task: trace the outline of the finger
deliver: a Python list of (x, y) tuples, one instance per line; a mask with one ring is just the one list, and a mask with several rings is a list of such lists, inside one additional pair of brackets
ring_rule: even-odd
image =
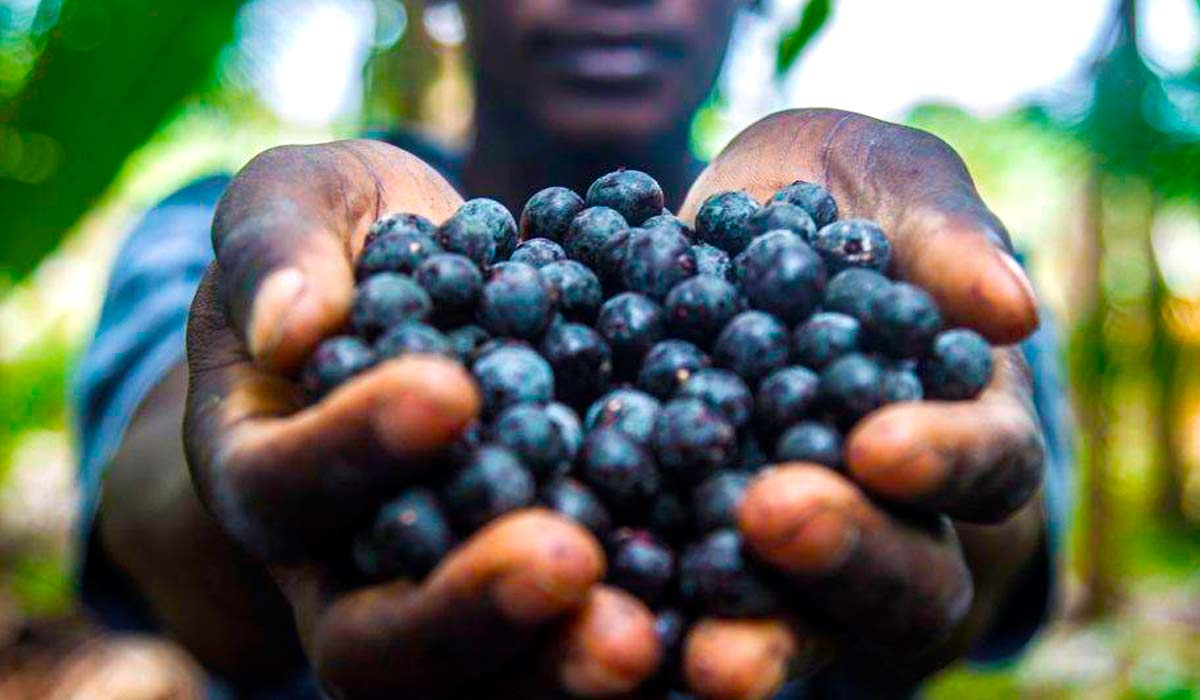
[(751, 484), (739, 512), (739, 524), (749, 549), (763, 561), (787, 575), (797, 588), (797, 599), (805, 602), (805, 611), (826, 622), (831, 630), (843, 630), (859, 639), (891, 645), (898, 649), (916, 651), (928, 647), (949, 635), (967, 613), (972, 597), (972, 582), (952, 527), (943, 519), (924, 526), (898, 519), (883, 512), (843, 477), (817, 465), (788, 465), (768, 471)]
[(960, 157), (941, 140), (925, 132), (837, 110), (793, 110), (773, 114), (748, 128), (729, 144), (696, 181), (680, 214), (690, 220), (708, 195), (724, 190), (741, 188), (762, 203), (777, 190), (798, 179), (817, 183), (829, 188), (839, 203), (842, 218), (872, 218), (881, 224), (893, 242), (895, 272), (931, 292), (949, 323), (974, 328), (996, 343), (1012, 343), (1029, 335), (1038, 325), (1038, 312), (1031, 284), (1012, 256), (1007, 231), (982, 201)]
[(414, 356), (388, 361), (346, 383), (316, 404), (303, 408), (299, 390), (292, 383), (255, 365), (244, 356), (215, 301), (210, 275), (196, 296), (189, 331), (189, 394), (183, 437), (194, 479), (205, 502), (231, 534), (257, 554), (271, 561), (285, 561), (311, 555), (327, 543), (335, 543), (361, 524), (371, 505), (431, 467), (429, 458), (455, 440), (478, 413), (481, 398), (473, 381), (461, 366), (445, 358)]
[[(594, 584), (604, 575), (603, 551), (589, 533), (568, 520), (542, 510), (529, 510), (498, 519), (452, 553), (421, 587), (402, 581), (340, 595), (311, 619), (309, 629), (301, 631), (319, 677), (347, 697), (454, 697), (485, 680), (505, 673), (508, 662), (528, 654), (532, 645), (546, 638), (553, 626), (586, 607)], [(305, 597), (304, 591), (289, 591), (292, 600)]]
[(996, 370), (991, 384), (977, 400), (962, 402), (917, 402), (892, 405), (866, 417), (848, 436), (846, 454), (850, 474), (867, 490), (885, 500), (947, 514), (958, 520), (987, 524), (1003, 520), (1022, 507), (1040, 487), (1044, 466), (1044, 446), (1029, 392), (1029, 369), (1018, 351), (1010, 349), (995, 352)]
[(639, 600), (618, 589), (601, 585), (591, 591), (582, 609), (573, 619), (562, 635), (555, 655), (560, 657), (557, 663), (559, 684), (566, 691), (576, 697), (601, 698), (621, 696), (633, 692), (654, 673), (659, 663), (661, 653), (655, 631), (654, 617)]
[(278, 370), (294, 370), (320, 341), (345, 324), (354, 289), (352, 262), (372, 221), (391, 210), (419, 213), (441, 222), (462, 201), (445, 180), (417, 158), (385, 143), (370, 141), (348, 141), (316, 147), (280, 147), (264, 152), (245, 166), (223, 196), (214, 217), (213, 242), (221, 280), (220, 289), (235, 328), (256, 361)]
[(758, 700), (773, 697), (786, 680), (802, 654), (802, 648), (791, 626), (772, 620), (701, 620), (690, 630), (685, 644), (683, 667), (688, 687), (697, 697), (715, 700)]

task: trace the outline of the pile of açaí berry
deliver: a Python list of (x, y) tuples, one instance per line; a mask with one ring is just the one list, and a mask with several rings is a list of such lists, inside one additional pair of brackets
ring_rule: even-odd
[(557, 511), (593, 531), (608, 551), (608, 580), (646, 602), (659, 616), (659, 630), (670, 653), (692, 616), (766, 616), (781, 611), (776, 585), (742, 548), (735, 512), (751, 478), (770, 463), (801, 461), (842, 469), (842, 438), (865, 414), (889, 402), (970, 399), (983, 389), (993, 372), (989, 344), (971, 330), (946, 329), (934, 300), (920, 288), (888, 278), (891, 247), (879, 225), (865, 220), (838, 220), (838, 207), (828, 190), (797, 181), (761, 205), (743, 192), (716, 193), (700, 207), (694, 231), (664, 208), (663, 191), (646, 173), (626, 169), (600, 177), (583, 198), (563, 187), (544, 189), (527, 202), (519, 224), (501, 204), (484, 198), (468, 201), (440, 227), (413, 214), (393, 214), (375, 222), (356, 267), (359, 282), (348, 333), (321, 344), (305, 370), (304, 383), (316, 399), (378, 362), (416, 352), (456, 357), (469, 367), (483, 395), (483, 417), (446, 457), (430, 483), (393, 495), (355, 543), (354, 559), (364, 575), (374, 579), (424, 578), (459, 541), (506, 512), (537, 505)]

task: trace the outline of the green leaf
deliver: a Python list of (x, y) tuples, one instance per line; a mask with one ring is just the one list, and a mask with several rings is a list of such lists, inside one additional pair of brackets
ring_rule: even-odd
[(799, 17), (796, 25), (781, 36), (779, 44), (775, 69), (776, 77), (782, 77), (791, 69), (812, 41), (827, 24), (833, 9), (833, 0), (808, 0)]
[(239, 0), (61, 0), (61, 10), (25, 87), (0, 108), (0, 211), (4, 212), (4, 235), (0, 237), (0, 277), (22, 278), (49, 252), (107, 189), (128, 155), (144, 143), (179, 107), (182, 101), (212, 78), (219, 53), (232, 37)]

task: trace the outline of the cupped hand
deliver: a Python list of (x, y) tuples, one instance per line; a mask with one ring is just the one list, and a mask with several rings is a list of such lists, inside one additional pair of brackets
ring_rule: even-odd
[[(890, 405), (864, 418), (847, 438), (845, 476), (815, 465), (789, 464), (767, 471), (753, 483), (740, 510), (740, 526), (749, 548), (762, 560), (788, 577), (807, 624), (827, 634), (838, 644), (901, 660), (915, 657), (953, 637), (959, 654), (973, 641), (959, 631), (975, 615), (972, 592), (985, 588), (989, 597), (1033, 555), (1038, 528), (1015, 528), (1028, 536), (1014, 540), (1007, 556), (982, 559), (965, 552), (956, 533), (958, 523), (987, 523), (999, 528), (1040, 517), (1031, 499), (1039, 489), (1043, 466), (1043, 442), (1031, 399), (1031, 377), (1019, 351), (1010, 345), (1027, 337), (1039, 324), (1032, 286), (1012, 256), (1008, 234), (980, 198), (961, 159), (944, 142), (926, 133), (847, 112), (807, 110), (774, 114), (741, 133), (701, 175), (680, 213), (690, 221), (707, 196), (724, 190), (743, 190), (761, 202), (797, 179), (821, 184), (832, 192), (844, 217), (878, 220), (893, 242), (895, 274), (926, 289), (936, 300), (948, 324), (974, 328), (996, 345), (994, 379), (978, 399), (955, 403), (931, 401)], [(810, 646), (799, 642), (812, 637), (791, 625), (748, 628), (745, 621), (709, 621), (695, 628), (688, 643), (685, 666), (688, 678), (722, 688), (719, 697), (766, 698), (772, 688), (754, 684), (737, 654), (717, 659), (702, 655), (714, 636), (729, 635), (773, 658), (777, 680)]]
[(462, 202), (443, 179), (419, 160), (384, 143), (354, 141), (270, 150), (256, 158), (234, 179), (218, 208), (212, 232), (216, 258), (195, 299), (188, 329), (189, 386), (184, 438), (195, 488), (223, 528), (269, 569), (293, 609), (298, 635), (321, 684), (336, 697), (456, 697), (472, 689), (514, 697), (614, 695), (632, 690), (654, 671), (659, 653), (650, 612), (630, 596), (598, 584), (604, 573), (603, 551), (588, 532), (550, 512), (529, 509), (498, 520), (459, 546), (424, 582), (396, 581), (366, 586), (347, 571), (348, 539), (385, 496), (428, 475), (436, 454), (452, 443), (477, 415), (481, 398), (465, 369), (450, 360), (416, 356), (383, 362), (310, 406), (293, 377), (317, 344), (345, 326), (354, 288), (353, 262), (374, 219), (391, 211), (417, 212), (439, 223)]

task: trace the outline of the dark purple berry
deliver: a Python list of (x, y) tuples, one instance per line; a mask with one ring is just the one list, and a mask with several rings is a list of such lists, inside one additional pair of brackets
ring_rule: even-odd
[(781, 429), (804, 418), (815, 406), (818, 398), (820, 380), (817, 374), (804, 367), (794, 366), (778, 370), (764, 378), (759, 387), (756, 397), (757, 418), (763, 427), (776, 430)]
[(625, 258), (622, 268), (622, 277), (625, 289), (645, 294), (661, 302), (676, 284), (696, 274), (696, 261), (689, 241), (682, 235), (666, 229), (635, 229), (631, 231)]
[(483, 222), (491, 234), (496, 245), (495, 260), (503, 260), (508, 258), (514, 250), (518, 242), (517, 224), (511, 212), (501, 203), (492, 199), (479, 198), (466, 201), (460, 208), (458, 213), (462, 213)]
[(730, 255), (737, 255), (748, 245), (753, 236), (749, 226), (749, 220), (759, 208), (759, 204), (744, 191), (716, 193), (708, 198), (701, 206), (696, 217), (696, 234), (699, 241), (710, 244), (725, 251)]
[(656, 615), (654, 628), (661, 654), (661, 658), (658, 675), (664, 678), (670, 678), (673, 674), (677, 674), (682, 664), (683, 645), (688, 627), (687, 620), (682, 613), (674, 609), (668, 609), (660, 612)]
[(594, 266), (596, 273), (601, 281), (606, 292), (609, 296), (625, 291), (624, 272), (624, 266), (628, 253), (630, 240), (634, 229), (627, 228), (616, 232), (605, 241), (599, 252)]
[(734, 371), (750, 383), (756, 383), (761, 377), (787, 364), (789, 355), (789, 341), (787, 329), (771, 315), (758, 311), (748, 311), (740, 314), (729, 322), (718, 337), (713, 350), (713, 355), (717, 365)]
[(771, 202), (785, 202), (798, 206), (803, 209), (810, 215), (818, 229), (836, 221), (838, 217), (838, 205), (828, 190), (818, 185), (802, 181), (797, 181), (780, 190), (772, 197)]
[(883, 400), (887, 403), (918, 401), (924, 398), (924, 390), (920, 379), (913, 369), (903, 366), (891, 366), (884, 369), (882, 384)]
[(612, 356), (608, 345), (600, 335), (590, 327), (572, 323), (563, 323), (551, 327), (544, 335), (539, 349), (554, 371), (557, 397), (571, 406), (586, 406), (607, 389), (612, 372)]
[(711, 360), (703, 351), (687, 341), (671, 339), (660, 342), (653, 346), (644, 358), (638, 378), (639, 387), (657, 398), (664, 400), (669, 398), (697, 372), (711, 365)]
[(869, 318), (869, 308), (872, 298), (886, 291), (893, 283), (878, 272), (861, 268), (850, 268), (831, 277), (826, 285), (824, 306), (826, 311), (836, 312), (853, 317), (864, 324)]
[(824, 424), (815, 422), (800, 422), (787, 429), (781, 436), (776, 445), (776, 460), (781, 463), (790, 462), (803, 462), (823, 465), (835, 469), (840, 468), (842, 461), (842, 444), (840, 435), (837, 430)]
[(323, 341), (308, 360), (303, 371), (302, 384), (312, 397), (321, 397), (349, 379), (374, 365), (377, 358), (371, 347), (355, 336), (338, 336)]
[(577, 476), (592, 489), (613, 510), (625, 513), (645, 511), (660, 487), (660, 476), (649, 453), (621, 430), (603, 427), (592, 430), (585, 436), (579, 457), (576, 462)]
[[(505, 259), (515, 245), (516, 233), (512, 217), (502, 205), (492, 200), (477, 199), (469, 201), (461, 206), (458, 211), (440, 226), (435, 237), (445, 250), (466, 256), (482, 268), (496, 261)], [(507, 252), (502, 249), (502, 245), (507, 246)]]
[(663, 309), (658, 303), (642, 294), (627, 292), (611, 298), (602, 305), (596, 321), (596, 328), (608, 342), (613, 354), (615, 369), (623, 376), (632, 376), (637, 370), (646, 352), (666, 335), (666, 321)]
[(431, 235), (413, 232), (405, 233), (389, 233), (375, 238), (363, 250), (357, 261), (355, 271), (356, 277), (360, 282), (368, 277), (383, 272), (412, 273), (426, 258), (443, 251)]
[(591, 490), (575, 479), (564, 477), (559, 477), (548, 484), (543, 490), (540, 501), (546, 507), (582, 525), (598, 537), (606, 537), (612, 526), (610, 515), (604, 505)]
[(757, 210), (747, 223), (752, 238), (775, 230), (788, 230), (798, 235), (807, 242), (811, 240), (817, 229), (812, 217), (802, 208), (786, 202), (774, 202)]
[(918, 287), (902, 282), (896, 282), (872, 297), (867, 308), (868, 315), (866, 326), (873, 344), (887, 355), (896, 358), (911, 358), (922, 354), (940, 329), (942, 321), (936, 303), (928, 293)]
[(720, 471), (699, 484), (692, 492), (692, 504), (695, 523), (699, 533), (703, 534), (718, 529), (737, 527), (738, 511), (750, 483), (751, 477), (745, 474), (732, 471)]
[(518, 262), (529, 264), (537, 269), (554, 262), (565, 260), (567, 256), (561, 245), (547, 238), (533, 238), (519, 243), (508, 260)]
[(744, 303), (736, 287), (724, 280), (716, 277), (699, 275), (678, 283), (666, 297), (665, 306), (668, 327), (673, 335), (705, 347), (709, 346), (729, 321), (744, 309)]
[(623, 528), (613, 534), (609, 541), (608, 579), (611, 583), (637, 597), (651, 606), (662, 596), (674, 576), (675, 560), (674, 553), (647, 530)]
[(821, 370), (836, 358), (861, 349), (861, 325), (854, 317), (835, 312), (822, 312), (814, 315), (794, 330), (792, 338), (793, 352), (797, 362), (815, 370)]
[(751, 393), (745, 383), (733, 372), (721, 369), (707, 368), (694, 373), (680, 388), (676, 395), (681, 398), (694, 398), (699, 399), (720, 412), (735, 429), (740, 429), (746, 426), (752, 414), (754, 403)]
[(381, 508), (369, 530), (356, 538), (354, 549), (355, 563), (362, 572), (372, 579), (424, 578), (454, 546), (454, 536), (436, 497), (430, 490), (419, 488), (405, 492)]
[(427, 354), (452, 356), (454, 352), (451, 343), (441, 332), (426, 324), (414, 321), (407, 321), (392, 327), (379, 337), (375, 344), (376, 353), (382, 359), (396, 358), (412, 354)]
[(393, 213), (384, 216), (374, 222), (370, 228), (364, 240), (364, 249), (371, 246), (377, 238), (387, 235), (395, 234), (433, 237), (437, 228), (433, 222), (420, 215), (408, 213)]
[(472, 373), (479, 385), (483, 400), (483, 411), (485, 415), (494, 416), (509, 405), (526, 402), (547, 402), (553, 399), (554, 377), (550, 365), (538, 354), (529, 348), (513, 345), (499, 347), (481, 355), (472, 366)]
[(428, 257), (417, 269), (413, 277), (428, 293), (434, 305), (436, 315), (451, 317), (462, 314), (474, 309), (479, 299), (483, 284), (483, 277), (477, 266), (468, 258), (461, 255), (444, 253)]
[(820, 394), (824, 402), (842, 419), (848, 421), (855, 421), (883, 404), (882, 384), (883, 374), (881, 367), (876, 361), (862, 354), (852, 353), (839, 358), (828, 365), (820, 376)]
[(591, 207), (579, 213), (572, 222), (563, 241), (564, 248), (570, 258), (576, 260), (593, 269), (597, 267), (601, 251), (612, 236), (628, 228), (628, 224), (618, 211), (607, 207)]
[(934, 338), (928, 355), (921, 360), (919, 371), (927, 396), (934, 399), (951, 400), (965, 400), (973, 398), (983, 391), (991, 379), (993, 368), (991, 348), (983, 337), (969, 329), (955, 329), (941, 332)]
[(728, 280), (731, 276), (732, 270), (732, 264), (729, 255), (724, 251), (706, 243), (694, 244), (692, 248), (697, 264), (697, 275), (709, 276), (724, 280)]
[(506, 347), (526, 349), (527, 350), (532, 349), (532, 345), (528, 342), (523, 340), (508, 338), (489, 338), (477, 347), (472, 355), (472, 364), (477, 360), (495, 350)]
[(737, 451), (737, 431), (719, 412), (697, 398), (679, 398), (665, 404), (655, 424), (652, 439), (653, 448), (664, 474), (676, 483), (687, 485), (697, 483), (714, 471), (730, 464)]
[(554, 311), (548, 285), (544, 282), (537, 269), (522, 263), (502, 263), (492, 269), (482, 290), (478, 317), (480, 325), (493, 335), (530, 339), (537, 338), (550, 324)]
[(582, 428), (578, 414), (571, 408), (561, 403), (553, 402), (546, 405), (547, 415), (556, 423), (567, 450), (567, 461), (573, 461), (581, 446), (583, 435)]
[(780, 246), (774, 255), (766, 259), (751, 255), (745, 262), (739, 281), (752, 307), (769, 312), (787, 324), (795, 324), (807, 318), (821, 302), (826, 282), (825, 266), (821, 259), (806, 243)]
[(484, 431), (483, 425), (478, 419), (468, 425), (448, 449), (446, 455), (452, 464), (458, 464), (465, 463), (477, 449), (483, 445)]
[(535, 483), (532, 476), (516, 455), (506, 448), (493, 445), (484, 445), (473, 452), (445, 488), (444, 503), (451, 518), (463, 532), (470, 532), (507, 513), (533, 504), (535, 494)]
[(664, 193), (658, 183), (650, 176), (643, 172), (635, 170), (621, 170), (604, 175), (597, 180), (589, 187), (586, 197), (588, 207), (604, 206), (616, 210), (633, 226), (641, 225), (645, 220), (660, 214), (664, 207)]
[(669, 212), (665, 212), (648, 219), (641, 224), (641, 228), (649, 229), (664, 228), (684, 236), (690, 240), (694, 239), (694, 232), (680, 219)]
[(432, 310), (432, 301), (422, 287), (409, 277), (395, 273), (379, 273), (362, 282), (357, 289), (351, 312), (351, 326), (357, 334), (371, 341), (385, 330), (405, 321), (425, 321)]
[(739, 440), (738, 453), (732, 468), (745, 473), (755, 474), (762, 470), (770, 461), (769, 457), (756, 436), (748, 432)]
[(679, 542), (691, 535), (693, 526), (689, 505), (673, 491), (662, 491), (654, 500), (650, 508), (648, 523), (651, 530), (668, 541), (673, 542)]
[(510, 406), (500, 413), (490, 428), (491, 441), (510, 450), (537, 476), (544, 477), (553, 474), (568, 461), (568, 447), (559, 430), (558, 424), (549, 416), (544, 405), (527, 403)]
[(767, 583), (742, 553), (742, 539), (734, 529), (722, 529), (714, 532), (687, 549), (681, 558), (680, 569), (680, 590), (685, 600), (695, 609), (711, 615), (739, 618), (768, 616), (779, 612), (782, 605)]
[(548, 287), (555, 306), (567, 320), (590, 323), (594, 320), (603, 300), (603, 294), (600, 282), (595, 273), (579, 262), (572, 260), (565, 260), (550, 263), (539, 269), (539, 273)]
[(601, 397), (588, 409), (585, 419), (585, 428), (589, 431), (600, 428), (611, 427), (621, 431), (640, 444), (649, 445), (655, 423), (661, 410), (661, 403), (649, 394), (633, 389), (617, 389)]
[(781, 229), (766, 232), (753, 238), (748, 246), (740, 253), (735, 256), (732, 262), (732, 270), (735, 280), (740, 282), (749, 278), (752, 274), (750, 268), (761, 269), (770, 263), (785, 248), (802, 246), (809, 247), (802, 237), (790, 231)]
[(446, 337), (456, 357), (463, 363), (470, 363), (476, 358), (477, 352), (484, 344), (490, 340), (490, 335), (480, 327), (473, 325), (464, 325), (446, 333)]
[(844, 220), (829, 225), (819, 230), (812, 240), (812, 246), (824, 259), (830, 273), (834, 274), (848, 268), (855, 267), (870, 269), (882, 273), (886, 273), (891, 259), (891, 245), (883, 231), (875, 222), (864, 220)]
[(572, 190), (562, 187), (551, 187), (541, 190), (529, 199), (521, 214), (520, 231), (522, 240), (545, 238), (558, 242), (562, 242), (573, 219), (585, 206), (583, 200)]

